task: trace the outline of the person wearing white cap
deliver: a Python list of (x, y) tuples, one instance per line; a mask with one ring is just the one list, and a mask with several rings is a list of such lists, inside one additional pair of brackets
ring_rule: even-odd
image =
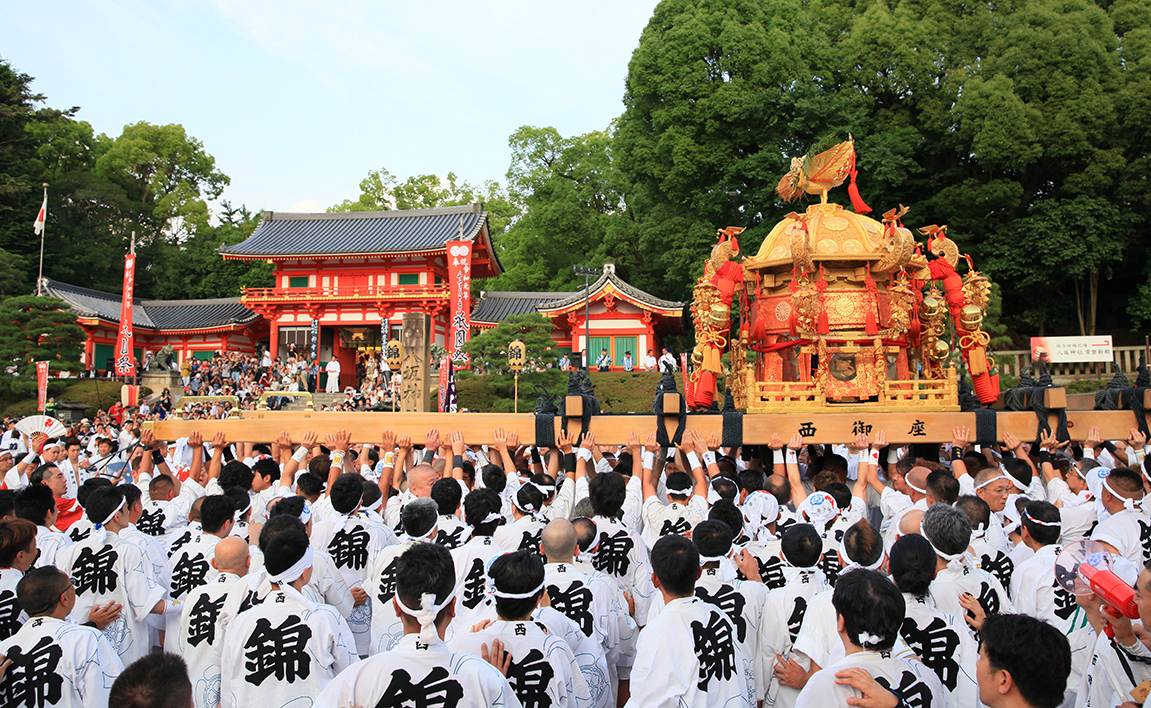
[(490, 657), (495, 641), (500, 642), (508, 655), (507, 676), (517, 697), (524, 706), (550, 705), (556, 708), (572, 708), (591, 704), (592, 699), (586, 682), (570, 646), (564, 639), (549, 633), (532, 616), (545, 592), (544, 562), (532, 551), (521, 550), (495, 557), (488, 568), (497, 620), (479, 631), (472, 633), (458, 633), (448, 645), (453, 652), (481, 656), (486, 652)]
[(1091, 535), (1091, 539), (1100, 542), (1108, 551), (1122, 556), (1140, 568), (1151, 559), (1151, 519), (1142, 511), (1141, 504), (1145, 492), (1139, 473), (1125, 467), (1119, 467), (1112, 470), (1102, 481), (1102, 489), (1099, 499), (1104, 509), (1111, 515), (1100, 521)]
[(359, 661), (351, 632), (344, 618), (331, 606), (315, 602), (304, 592), (312, 574), (314, 554), (305, 532), (290, 528), (274, 536), (264, 550), (265, 575), (256, 592), (258, 603), (240, 611), (228, 625), (220, 664), (222, 668), (220, 696), (223, 708), (280, 708), (296, 705), (317, 695), (342, 671)]
[[(394, 614), (401, 618), (403, 634), (392, 648), (356, 664), (337, 675), (319, 695), (315, 704), (316, 708), (343, 708), (347, 706), (398, 705), (452, 705), (458, 708), (517, 708), (521, 705), (507, 679), (496, 667), (478, 657), (454, 652), (443, 640), (458, 601), (455, 592), (455, 571), (450, 553), (442, 547), (427, 543), (416, 543), (396, 558), (395, 590), (391, 600)], [(499, 642), (493, 642), (489, 656), (504, 654)]]

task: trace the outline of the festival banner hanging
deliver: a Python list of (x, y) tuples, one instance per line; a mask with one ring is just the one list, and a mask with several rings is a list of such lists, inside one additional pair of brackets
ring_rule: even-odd
[(450, 365), (450, 358), (444, 357), (439, 360), (438, 389), (438, 408), (439, 412), (447, 412), (446, 404), (447, 402), (447, 387)]
[(122, 300), (120, 314), (120, 324), (116, 347), (115, 364), (115, 371), (117, 376), (134, 376), (136, 372), (133, 348), (133, 306), (134, 272), (136, 255), (130, 252), (125, 259)]
[(49, 368), (49, 362), (44, 361), (40, 362), (36, 362), (37, 384), (38, 397), (37, 398), (37, 410), (42, 413), (46, 411), (47, 395), (47, 387)]
[(454, 413), (458, 412), (458, 404), (456, 386), (456, 380), (454, 366), (449, 359), (448, 366), (448, 372), (445, 397), (447, 408), (447, 412)]
[(472, 242), (464, 241), (447, 242), (450, 309), (450, 321), (448, 341), (448, 350), (452, 361), (466, 366), (470, 360), (464, 350), (464, 346), (470, 338), (470, 312), (471, 302), (470, 291)]

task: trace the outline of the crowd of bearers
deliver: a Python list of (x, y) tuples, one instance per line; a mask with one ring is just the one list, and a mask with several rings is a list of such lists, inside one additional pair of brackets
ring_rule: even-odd
[[(434, 705), (604, 708), (682, 706), (1097, 707), (1130, 703), (1151, 675), (1151, 636), (1141, 624), (1151, 613), (1151, 522), (1143, 498), (1151, 490), (1146, 441), (1137, 430), (1125, 441), (1102, 441), (1093, 429), (1079, 448), (1043, 436), (1034, 447), (1007, 435), (1004, 444), (976, 449), (960, 427), (949, 445), (909, 448), (887, 445), (882, 431), (834, 446), (806, 446), (795, 431), (780, 431), (768, 445), (729, 450), (691, 430), (673, 447), (662, 448), (651, 431), (634, 431), (622, 447), (560, 435), (552, 449), (520, 445), (516, 434), (496, 429), (492, 447), (472, 445), (459, 433), (430, 430), (420, 442), (384, 430), (377, 445), (352, 445), (346, 432), (294, 440), (285, 432), (266, 444), (234, 443), (208, 428), (168, 446), (125, 422), (130, 438), (115, 478), (68, 452), (85, 441), (22, 440), (10, 487), (0, 495), (0, 706), (146, 706), (277, 708)], [(1071, 595), (1056, 582), (1056, 562), (1063, 547), (1089, 537), (1110, 555), (1117, 575), (1134, 586), (1142, 620), (1115, 617), (1098, 597)]]

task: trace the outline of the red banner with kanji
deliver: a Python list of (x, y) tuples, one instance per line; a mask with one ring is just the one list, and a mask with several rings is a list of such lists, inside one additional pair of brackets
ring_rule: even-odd
[(450, 307), (450, 321), (447, 345), (447, 349), (453, 362), (466, 366), (469, 360), (464, 347), (470, 337), (470, 312), (471, 302), (470, 291), (472, 242), (463, 241), (447, 242)]
[(44, 361), (40, 362), (36, 362), (37, 384), (37, 410), (42, 413), (46, 411), (47, 395), (47, 388), (49, 368), (49, 362)]
[(134, 376), (136, 372), (133, 348), (133, 302), (135, 254), (130, 252), (126, 257), (125, 262), (122, 299), (120, 315), (120, 324), (115, 353), (115, 371), (117, 376)]

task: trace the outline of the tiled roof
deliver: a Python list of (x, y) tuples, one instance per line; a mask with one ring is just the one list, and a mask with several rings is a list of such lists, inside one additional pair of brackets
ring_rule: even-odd
[[(589, 285), (587, 290), (593, 296), (610, 283), (616, 289), (640, 302), (655, 308), (667, 310), (681, 310), (686, 303), (673, 301), (662, 300), (631, 285), (622, 280), (615, 272), (615, 267), (613, 263), (605, 263), (600, 277)], [(581, 290), (567, 297), (553, 301), (540, 308), (544, 311), (553, 311), (562, 309), (583, 301), (585, 297), (585, 290)]]
[(495, 324), (512, 316), (538, 312), (538, 306), (569, 297), (575, 293), (561, 292), (557, 293), (535, 292), (485, 291), (475, 305), (471, 315), (471, 321), (486, 324)]
[(473, 241), (480, 236), (486, 237), (487, 214), (479, 203), (462, 206), (423, 210), (323, 213), (284, 213), (264, 212), (261, 222), (252, 235), (239, 244), (219, 248), (220, 253), (230, 257), (249, 258), (324, 255), (364, 255), (401, 253), (443, 249), (446, 242), (458, 240)]
[[(133, 310), (133, 326), (139, 328), (157, 330), (187, 330), (206, 329), (237, 324), (245, 324), (257, 319), (259, 315), (240, 304), (239, 298), (219, 298), (199, 300), (135, 300)], [(44, 294), (64, 300), (72, 311), (83, 317), (93, 317), (119, 323), (121, 299), (119, 295), (85, 288), (52, 280), (44, 279)]]

